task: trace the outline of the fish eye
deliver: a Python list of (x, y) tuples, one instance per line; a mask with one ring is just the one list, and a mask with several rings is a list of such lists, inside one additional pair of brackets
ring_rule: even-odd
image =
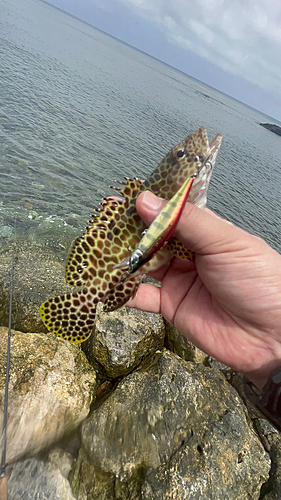
[(184, 156), (185, 152), (184, 150), (179, 150), (177, 153), (178, 158), (180, 158)]

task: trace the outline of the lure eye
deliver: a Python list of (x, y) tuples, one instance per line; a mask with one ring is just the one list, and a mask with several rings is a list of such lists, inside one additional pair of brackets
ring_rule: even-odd
[(139, 263), (139, 256), (134, 253), (133, 253), (130, 260), (130, 267), (133, 272), (137, 267)]
[(180, 158), (184, 156), (185, 152), (184, 150), (179, 150), (177, 153), (178, 158)]

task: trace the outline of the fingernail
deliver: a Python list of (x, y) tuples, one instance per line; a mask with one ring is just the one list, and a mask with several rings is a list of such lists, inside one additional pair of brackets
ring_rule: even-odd
[(142, 203), (145, 207), (150, 209), (151, 210), (156, 210), (160, 208), (162, 204), (163, 200), (160, 198), (159, 198), (149, 191), (145, 191), (144, 195), (142, 199)]

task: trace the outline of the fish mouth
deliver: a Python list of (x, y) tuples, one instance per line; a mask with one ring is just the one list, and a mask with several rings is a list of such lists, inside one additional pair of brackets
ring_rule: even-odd
[(222, 139), (222, 134), (218, 133), (209, 143), (209, 154), (203, 163), (196, 175), (188, 197), (187, 201), (197, 206), (202, 209), (205, 208), (207, 201), (207, 192), (209, 184), (213, 169), (215, 165), (218, 153), (221, 145)]
[(216, 162), (217, 157), (221, 144), (222, 140), (222, 136), (223, 137), (221, 133), (218, 133), (209, 143), (210, 154), (207, 161), (211, 163), (213, 167)]

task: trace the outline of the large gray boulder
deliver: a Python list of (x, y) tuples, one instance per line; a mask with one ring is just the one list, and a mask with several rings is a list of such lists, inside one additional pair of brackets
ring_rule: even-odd
[[(150, 367), (134, 372), (121, 381), (115, 390), (101, 406), (95, 410), (82, 426), (82, 449), (73, 476), (80, 477), (81, 486), (86, 479), (88, 490), (91, 490), (89, 470), (92, 463), (94, 478), (97, 470), (114, 478), (120, 492), (119, 499), (131, 498), (125, 492), (137, 490), (134, 498), (145, 499), (175, 498), (179, 500), (186, 499), (258, 499), (261, 486), (267, 480), (270, 468), (270, 460), (253, 429), (245, 411), (245, 407), (237, 393), (219, 372), (201, 365), (186, 362), (167, 350)], [(87, 478), (83, 477), (83, 456), (86, 457)], [(77, 499), (84, 498), (79, 492), (76, 482)], [(97, 478), (91, 489), (98, 488)], [(111, 497), (101, 496), (105, 500)]]
[[(8, 416), (7, 447), (7, 461), (11, 462), (25, 455), (31, 455), (47, 447), (75, 429), (88, 414), (96, 389), (96, 375), (94, 370), (89, 364), (85, 356), (77, 346), (66, 342), (50, 334), (23, 333), (12, 330)], [(0, 392), (1, 405), (0, 414), (0, 428), (2, 428), (7, 342), (7, 328), (0, 326), (0, 361), (1, 365)]]

